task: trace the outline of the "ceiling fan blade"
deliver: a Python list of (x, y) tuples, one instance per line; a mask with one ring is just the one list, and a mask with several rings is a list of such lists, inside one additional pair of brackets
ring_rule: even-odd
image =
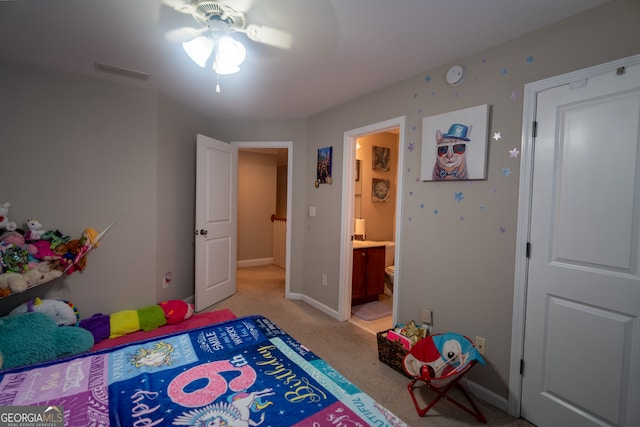
[(172, 43), (179, 43), (188, 41), (193, 39), (199, 36), (208, 29), (206, 28), (198, 29), (191, 27), (182, 27), (167, 32), (165, 35), (166, 40)]
[(169, 7), (181, 13), (190, 14), (192, 13), (193, 8), (190, 3), (185, 1), (186, 0), (161, 0), (164, 5)]
[(292, 38), (291, 33), (271, 27), (261, 25), (249, 24), (245, 31), (249, 39), (250, 39), (256, 42), (283, 49), (290, 49), (292, 44)]

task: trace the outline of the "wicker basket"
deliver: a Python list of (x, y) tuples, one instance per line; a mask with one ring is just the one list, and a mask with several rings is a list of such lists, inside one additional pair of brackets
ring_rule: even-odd
[(398, 342), (393, 342), (387, 339), (387, 331), (386, 330), (377, 333), (378, 354), (379, 360), (409, 378), (413, 378), (405, 372), (403, 366), (402, 362), (408, 351)]

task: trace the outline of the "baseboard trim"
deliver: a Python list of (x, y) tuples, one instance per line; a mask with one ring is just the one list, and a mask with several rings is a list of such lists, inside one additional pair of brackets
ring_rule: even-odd
[(338, 312), (335, 310), (321, 303), (314, 299), (303, 294), (297, 293), (287, 293), (286, 298), (293, 300), (300, 300), (306, 303), (320, 311), (337, 320), (339, 320)]
[(267, 257), (269, 258), (253, 259), (247, 260), (237, 261), (237, 268), (243, 268), (259, 266), (269, 265), (273, 264), (273, 257)]
[(472, 381), (471, 382), (467, 377), (466, 382), (473, 395), (491, 405), (505, 412), (508, 412), (508, 399), (499, 395), (492, 391)]

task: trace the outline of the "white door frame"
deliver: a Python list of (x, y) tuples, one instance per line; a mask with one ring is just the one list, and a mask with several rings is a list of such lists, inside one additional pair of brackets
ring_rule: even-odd
[[(353, 223), (354, 214), (355, 178), (356, 142), (357, 138), (370, 134), (382, 132), (399, 127), (398, 144), (398, 182), (396, 198), (395, 225), (395, 251), (394, 256), (396, 267), (400, 264), (401, 231), (402, 215), (403, 174), (405, 126), (405, 116), (402, 116), (344, 132), (343, 150), (342, 220), (341, 225), (340, 266), (339, 285), (338, 320), (343, 321), (348, 320), (351, 316), (352, 247)], [(396, 268), (394, 274), (393, 323), (397, 323), (397, 302), (400, 290), (401, 268)]]
[(292, 214), (292, 196), (293, 166), (293, 142), (289, 141), (276, 142), (270, 141), (237, 141), (230, 143), (240, 149), (249, 148), (259, 148), (263, 149), (270, 148), (286, 148), (288, 157), (287, 162), (287, 188), (286, 229), (286, 249), (285, 280), (285, 298), (291, 299), (290, 286), (291, 264), (291, 223), (293, 219)]
[(581, 70), (564, 74), (528, 84), (524, 88), (524, 101), (520, 175), (518, 206), (518, 220), (516, 246), (513, 313), (510, 368), (509, 379), (509, 392), (508, 411), (511, 416), (519, 417), (521, 412), (522, 380), (520, 373), (520, 367), (521, 361), (524, 357), (524, 341), (527, 287), (528, 260), (526, 256), (526, 245), (529, 240), (531, 202), (533, 179), (533, 123), (536, 112), (536, 102), (538, 93), (561, 85), (585, 81), (591, 76), (600, 74), (614, 68), (640, 63), (640, 54), (598, 65)]

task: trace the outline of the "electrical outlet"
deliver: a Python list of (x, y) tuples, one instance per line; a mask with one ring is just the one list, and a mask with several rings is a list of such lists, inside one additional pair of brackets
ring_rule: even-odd
[(420, 319), (423, 324), (427, 324), (431, 326), (433, 326), (433, 313), (431, 309), (427, 308), (423, 308), (421, 311)]
[(163, 289), (167, 289), (169, 287), (172, 280), (172, 273), (168, 271), (162, 279), (162, 281)]
[(478, 351), (481, 355), (485, 355), (486, 351), (486, 339), (482, 337), (476, 336), (475, 341), (475, 346)]
[(327, 286), (327, 275), (323, 273), (322, 276), (322, 285)]

